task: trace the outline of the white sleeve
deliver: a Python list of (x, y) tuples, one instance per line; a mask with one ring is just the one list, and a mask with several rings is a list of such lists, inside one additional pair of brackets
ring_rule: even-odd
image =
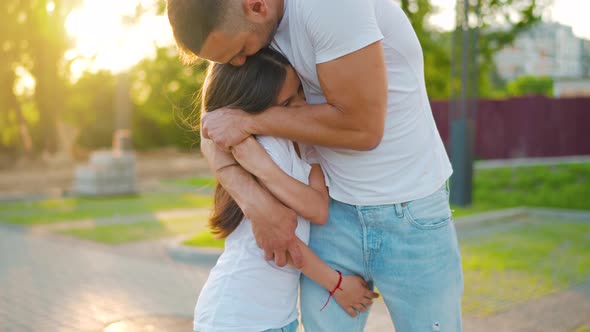
[[(317, 164), (321, 165), (320, 160), (320, 156), (316, 148), (312, 145), (299, 143), (298, 142), (301, 154), (301, 159), (310, 165)], [(328, 188), (330, 185), (329, 178), (324, 168), (322, 166), (322, 172), (323, 172), (326, 185)]]
[(301, 159), (311, 165), (314, 164), (320, 164), (319, 157), (319, 155), (317, 151), (313, 145), (298, 143), (300, 149), (301, 155)]
[(257, 136), (256, 139), (262, 146), (266, 151), (274, 162), (278, 165), (281, 170), (290, 176), (292, 176), (291, 171), (292, 162), (291, 157), (289, 151), (289, 145), (288, 141), (274, 137), (268, 136)]
[(316, 64), (327, 62), (354, 52), (384, 38), (378, 26), (373, 0), (312, 0), (306, 2), (306, 30), (313, 44)]

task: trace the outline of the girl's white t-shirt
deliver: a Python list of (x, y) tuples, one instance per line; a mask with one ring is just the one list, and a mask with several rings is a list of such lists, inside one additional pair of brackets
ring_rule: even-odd
[[(297, 307), (298, 287), (300, 272), (291, 266), (281, 268), (265, 260), (263, 250), (257, 246), (249, 220), (245, 217), (240, 224), (226, 239), (224, 251), (211, 271), (207, 281), (201, 291), (195, 308), (194, 325), (195, 332), (258, 332), (269, 329), (280, 328), (287, 325), (298, 317)], [(303, 183), (308, 184), (311, 165), (299, 158), (292, 142), (286, 139), (260, 135), (257, 139), (274, 161), (284, 172)], [(303, 242), (308, 243), (310, 227), (309, 222), (299, 216), (296, 234)], [(303, 158), (312, 161), (305, 156), (313, 156), (313, 148), (300, 146)]]

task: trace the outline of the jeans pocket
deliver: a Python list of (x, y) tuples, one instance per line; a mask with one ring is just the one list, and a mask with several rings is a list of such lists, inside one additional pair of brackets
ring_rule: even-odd
[(434, 229), (442, 227), (448, 224), (452, 218), (449, 202), (449, 193), (445, 185), (434, 193), (426, 197), (405, 203), (404, 212), (404, 219), (408, 221), (411, 225), (420, 229)]

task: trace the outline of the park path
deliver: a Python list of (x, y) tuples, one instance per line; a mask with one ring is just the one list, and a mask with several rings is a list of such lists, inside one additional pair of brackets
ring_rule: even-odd
[[(190, 331), (194, 304), (199, 291), (206, 279), (210, 266), (185, 264), (157, 255), (137, 255), (129, 251), (46, 233), (32, 232), (24, 228), (0, 224), (0, 332), (51, 331), (74, 331), (85, 332), (112, 331), (129, 332), (150, 331)], [(590, 282), (583, 285), (516, 306), (505, 312), (486, 318), (464, 317), (465, 332), (511, 331), (570, 332), (583, 325), (590, 325)], [(373, 306), (366, 332), (394, 331), (387, 310), (381, 301)], [(114, 323), (117, 329), (104, 330), (106, 326)], [(150, 244), (143, 244), (145, 250)]]
[(105, 252), (94, 246), (85, 246), (67, 241), (58, 241), (59, 237), (35, 235), (15, 228), (2, 226), (0, 230), (0, 331), (101, 331), (107, 324), (134, 317), (147, 319), (152, 316), (190, 318), (196, 297), (207, 276), (206, 270), (178, 263), (157, 261)]
[[(147, 325), (163, 324), (157, 331), (191, 331), (194, 305), (199, 291), (206, 279), (210, 267), (204, 266), (200, 267), (157, 258), (151, 259), (146, 257), (117, 253), (113, 250), (104, 250), (102, 245), (86, 244), (82, 241), (67, 239), (63, 236), (29, 232), (24, 228), (0, 225), (0, 332), (57, 331), (97, 332), (116, 322), (129, 328), (115, 331), (127, 332), (144, 331)], [(385, 331), (393, 329), (383, 304), (378, 304), (371, 317), (367, 331)]]

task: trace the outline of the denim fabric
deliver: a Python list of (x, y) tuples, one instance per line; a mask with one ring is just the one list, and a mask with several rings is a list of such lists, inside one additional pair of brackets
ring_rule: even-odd
[(299, 323), (298, 324), (298, 320), (294, 320), (293, 322), (284, 327), (276, 329), (271, 329), (263, 331), (264, 332), (297, 332)]
[[(461, 312), (461, 298), (463, 290), (463, 280), (459, 247), (449, 205), (449, 188), (445, 186), (427, 197), (406, 203), (374, 206), (355, 206), (332, 200), (330, 204), (330, 215), (327, 225), (311, 227), (310, 248), (332, 267), (346, 274), (360, 275), (377, 288), (386, 303), (397, 332), (447, 331), (452, 332), (462, 331)], [(335, 331), (342, 332), (363, 331), (369, 313), (361, 313), (355, 318), (349, 317), (334, 300), (320, 313), (321, 308), (327, 297), (327, 291), (302, 275), (301, 292), (302, 323), (306, 331), (313, 332)]]

